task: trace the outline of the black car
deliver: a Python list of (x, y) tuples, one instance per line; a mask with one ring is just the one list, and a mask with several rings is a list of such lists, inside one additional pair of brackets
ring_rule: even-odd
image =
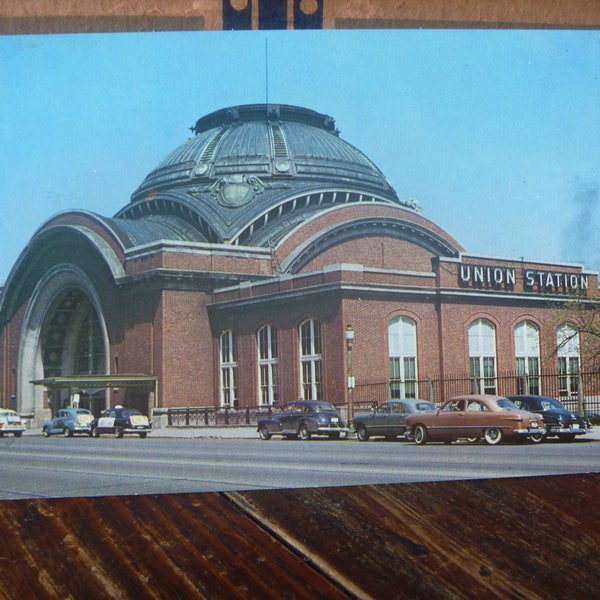
[(262, 440), (268, 440), (274, 435), (280, 435), (287, 438), (294, 439), (308, 440), (313, 435), (325, 435), (332, 439), (339, 439), (342, 435), (347, 436), (349, 430), (341, 417), (332, 404), (323, 401), (297, 400), (286, 404), (281, 412), (276, 413), (269, 417), (259, 420), (257, 429)]
[(559, 401), (553, 398), (549, 397), (533, 395), (517, 395), (508, 397), (518, 408), (529, 411), (541, 414), (543, 418), (546, 429), (545, 437), (557, 437), (562, 440), (567, 441), (573, 441), (576, 435), (581, 435), (591, 431), (591, 425), (589, 419), (574, 412), (569, 410)]
[(395, 439), (399, 436), (405, 437), (407, 432), (406, 415), (429, 410), (435, 410), (435, 405), (429, 401), (417, 399), (395, 399), (386, 401), (373, 408), (370, 413), (362, 413), (354, 416), (353, 424), (359, 441), (366, 441), (371, 437), (382, 436), (388, 439)]
[(97, 438), (103, 433), (108, 433), (112, 434), (117, 438), (121, 438), (125, 434), (138, 434), (142, 439), (146, 437), (148, 432), (151, 431), (151, 425), (147, 416), (142, 414), (139, 410), (124, 407), (120, 405), (115, 406), (115, 407), (105, 410), (98, 419), (94, 419), (91, 423), (91, 435)]

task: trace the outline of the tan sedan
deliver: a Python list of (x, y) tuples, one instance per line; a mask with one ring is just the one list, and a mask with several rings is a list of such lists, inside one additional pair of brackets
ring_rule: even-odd
[(473, 441), (483, 438), (490, 445), (498, 444), (502, 439), (522, 439), (527, 438), (536, 443), (542, 441), (545, 431), (542, 415), (518, 409), (511, 401), (504, 397), (487, 395), (467, 395), (453, 398), (444, 404), (440, 409), (411, 415), (406, 418), (406, 423), (409, 429), (409, 436), (418, 444), (424, 444), (428, 441), (450, 442), (459, 439), (466, 439)]

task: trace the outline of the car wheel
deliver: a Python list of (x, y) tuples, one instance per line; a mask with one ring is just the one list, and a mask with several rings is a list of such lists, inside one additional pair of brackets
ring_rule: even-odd
[(573, 434), (566, 434), (564, 435), (560, 435), (558, 436), (560, 441), (563, 442), (573, 442), (575, 438), (575, 435)]
[(147, 432), (140, 432), (139, 435), (140, 438), (145, 439), (147, 436)]
[(263, 424), (263, 425), (260, 426), (259, 431), (259, 435), (261, 439), (266, 441), (272, 438), (267, 426)]
[(311, 434), (308, 429), (307, 425), (305, 423), (301, 423), (299, 427), (298, 432), (298, 437), (302, 440), (309, 440), (311, 436)]
[(18, 438), (20, 438), (22, 435), (22, 431), (18, 431), (14, 433), (14, 436)]
[(502, 439), (502, 433), (500, 429), (495, 427), (490, 427), (485, 430), (484, 434), (484, 438), (487, 444), (491, 445), (495, 445), (499, 443)]
[(358, 440), (361, 441), (368, 441), (370, 437), (369, 433), (364, 425), (359, 425), (356, 430)]
[(94, 427), (91, 431), (91, 436), (95, 438), (97, 438), (101, 435), (100, 434), (98, 427)]
[(114, 437), (117, 438), (122, 438), (123, 436), (123, 429), (120, 427), (116, 427), (114, 433)]
[(428, 437), (427, 430), (425, 426), (420, 424), (415, 427), (414, 431), (413, 438), (416, 444), (420, 445), (424, 445), (427, 441)]
[(544, 435), (542, 434), (532, 434), (530, 437), (531, 442), (534, 443), (539, 443), (543, 441), (544, 439)]
[(475, 436), (471, 436), (466, 438), (467, 442), (471, 444), (477, 443), (480, 439), (480, 438)]
[(49, 437), (50, 435), (50, 434), (47, 428), (45, 426), (42, 430), (42, 435), (43, 433), (44, 437)]
[(72, 432), (68, 427), (65, 427), (63, 430), (63, 436), (66, 437), (72, 437), (73, 433)]

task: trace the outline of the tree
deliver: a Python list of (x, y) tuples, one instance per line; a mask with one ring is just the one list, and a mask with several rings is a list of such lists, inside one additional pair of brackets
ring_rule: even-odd
[(590, 298), (582, 294), (577, 294), (572, 296), (559, 308), (554, 311), (553, 320), (556, 330), (567, 324), (571, 328), (562, 328), (563, 335), (557, 335), (553, 354), (558, 354), (570, 344), (574, 343), (578, 338), (579, 352), (582, 363), (588, 368), (597, 369), (600, 365), (600, 298)]

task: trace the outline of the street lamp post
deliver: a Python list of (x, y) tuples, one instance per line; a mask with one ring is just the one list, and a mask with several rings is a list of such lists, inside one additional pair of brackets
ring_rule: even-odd
[(347, 325), (345, 332), (345, 336), (347, 353), (347, 379), (348, 401), (348, 425), (350, 428), (353, 418), (353, 390), (355, 386), (355, 380), (353, 375), (352, 360), (352, 352), (355, 333), (351, 325)]

